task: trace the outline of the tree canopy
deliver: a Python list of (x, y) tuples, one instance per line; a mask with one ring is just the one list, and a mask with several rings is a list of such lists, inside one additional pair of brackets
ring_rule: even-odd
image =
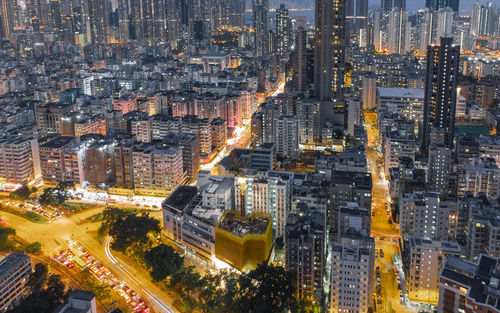
[(184, 258), (178, 253), (170, 246), (163, 244), (161, 244), (148, 251), (145, 255), (144, 259), (147, 268), (151, 269), (150, 274), (154, 281), (160, 281), (164, 280), (172, 275), (176, 274), (182, 270), (183, 266)]
[(158, 220), (146, 214), (144, 215), (128, 215), (125, 217), (118, 218), (110, 224), (109, 234), (113, 239), (111, 247), (118, 251), (124, 252), (130, 248), (133, 250), (145, 252), (148, 247), (151, 247), (152, 243), (149, 235), (152, 234), (157, 235), (160, 231), (160, 225)]
[(66, 288), (59, 275), (49, 274), (47, 265), (40, 263), (35, 265), (34, 272), (28, 277), (27, 284), (28, 293), (21, 299), (20, 303), (8, 312), (11, 313), (23, 313), (27, 312), (48, 313), (52, 313), (64, 301)]

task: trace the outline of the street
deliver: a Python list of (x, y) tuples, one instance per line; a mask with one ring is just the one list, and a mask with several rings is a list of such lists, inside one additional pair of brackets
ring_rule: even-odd
[(372, 235), (376, 238), (375, 242), (377, 253), (382, 249), (383, 257), (378, 253), (375, 262), (375, 266), (380, 268), (381, 275), (380, 279), (382, 303), (377, 305), (377, 312), (417, 312), (415, 308), (402, 304), (396, 276), (394, 272), (394, 265), (393, 258), (394, 254), (399, 255), (399, 249), (398, 244), (399, 232), (396, 225), (390, 221), (392, 218), (390, 214), (390, 201), (388, 183), (385, 179), (383, 160), (383, 156), (376, 150), (379, 143), (379, 137), (376, 113), (364, 112), (365, 120), (368, 137), (368, 147), (366, 153), (367, 160), (372, 177), (373, 182), (372, 197), (372, 218), (371, 229)]
[[(152, 282), (148, 272), (144, 269), (138, 266), (126, 257), (122, 255), (118, 256), (111, 254), (108, 247), (99, 242), (95, 236), (100, 223), (82, 223), (86, 218), (103, 210), (103, 206), (99, 206), (74, 215), (70, 217), (63, 217), (51, 223), (46, 223), (40, 224), (31, 222), (21, 217), (6, 212), (2, 212), (2, 218), (16, 229), (16, 235), (27, 242), (39, 241), (42, 245), (42, 250), (44, 254), (52, 256), (58, 253), (62, 247), (66, 245), (69, 240), (76, 240), (84, 246), (88, 252), (98, 259), (104, 266), (108, 268), (119, 278), (124, 281), (134, 290), (138, 291), (155, 312), (167, 312), (171, 313), (176, 311), (171, 304), (171, 298), (168, 293), (160, 288)], [(157, 218), (161, 216), (161, 211), (150, 214)]]

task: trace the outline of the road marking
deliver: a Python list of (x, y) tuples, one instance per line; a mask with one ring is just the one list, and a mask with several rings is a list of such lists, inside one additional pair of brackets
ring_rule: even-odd
[[(128, 278), (140, 286), (141, 284), (128, 270), (124, 268), (112, 254), (110, 248), (111, 237), (108, 237), (105, 242), (105, 251), (106, 255), (110, 261), (114, 264), (124, 273), (128, 276)], [(171, 313), (176, 313), (168, 305), (163, 302), (148, 289), (142, 288), (142, 291), (162, 309), (166, 312)]]

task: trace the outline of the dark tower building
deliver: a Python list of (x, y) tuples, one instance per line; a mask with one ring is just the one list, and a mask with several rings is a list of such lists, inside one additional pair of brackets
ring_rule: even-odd
[(285, 5), (281, 4), (280, 8), (276, 9), (276, 51), (281, 55), (290, 51), (292, 44), (292, 23), (289, 14), (288, 9), (285, 8)]
[(459, 8), (459, 0), (426, 0), (426, 7), (432, 9), (436, 11), (440, 9), (441, 8), (451, 7), (455, 12), (458, 12)]
[(41, 25), (45, 25), (47, 21), (47, 11), (45, 6), (43, 0), (26, 0), (25, 5), (26, 3), (26, 12), (29, 25), (35, 30), (39, 30)]
[(15, 26), (18, 26), (19, 22), (18, 7), (16, 0), (0, 0), (0, 38), (8, 38), (9, 34), (13, 32)]
[(60, 0), (50, 0), (49, 3), (49, 22), (52, 27), (56, 29), (61, 29), (62, 27), (62, 22), (61, 9)]
[(401, 10), (406, 10), (406, 0), (394, 0), (394, 8), (397, 8)]
[(295, 48), (293, 54), (294, 70), (293, 81), (293, 89), (299, 91), (307, 91), (307, 54), (306, 56), (307, 48), (307, 32), (302, 26), (298, 26), (296, 30), (295, 39)]
[(346, 0), (345, 4), (346, 28), (346, 34), (348, 34), (348, 37), (355, 34), (359, 32), (360, 29), (364, 29), (367, 27), (368, 9), (368, 0)]
[(381, 0), (381, 7), (383, 11), (391, 11), (393, 7), (392, 4), (393, 0)]
[(430, 144), (443, 145), (451, 149), (453, 148), (454, 129), (457, 94), (457, 80), (459, 64), (460, 51), (459, 47), (453, 45), (453, 38), (441, 38), (440, 46), (429, 46), (427, 53), (427, 67), (425, 88), (424, 109), (423, 142), (422, 146), (424, 153), (427, 152)]
[(316, 98), (322, 101), (333, 101), (335, 102), (343, 100), (343, 95), (342, 90), (344, 83), (344, 73), (345, 55), (344, 50), (346, 45), (345, 30), (345, 0), (316, 0), (315, 7), (315, 38), (314, 42), (315, 46), (315, 77), (314, 81)]
[(252, 0), (253, 8), (253, 23), (254, 33), (255, 55), (257, 57), (261, 57), (266, 55), (269, 49), (268, 38), (269, 31), (268, 30), (268, 0)]
[(245, 26), (245, 0), (214, 0), (212, 3), (213, 12), (214, 28), (223, 27), (239, 27), (241, 28)]
[(118, 8), (117, 6), (118, 14), (118, 33), (120, 42), (127, 42), (129, 39), (129, 31), (130, 33), (129, 24), (129, 1), (127, 0), (118, 0)]
[(109, 2), (106, 0), (87, 0), (87, 12), (89, 24), (88, 24), (90, 36), (90, 41), (94, 44), (98, 43), (103, 44), (107, 43), (107, 32), (108, 22), (109, 14), (108, 16)]

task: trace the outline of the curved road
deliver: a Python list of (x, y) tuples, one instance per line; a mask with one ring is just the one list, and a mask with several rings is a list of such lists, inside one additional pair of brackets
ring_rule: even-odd
[(85, 247), (88, 252), (100, 261), (103, 265), (111, 270), (118, 278), (122, 280), (130, 287), (141, 294), (150, 307), (156, 312), (164, 312), (171, 313), (178, 312), (171, 305), (166, 303), (164, 299), (170, 299), (169, 294), (152, 282), (148, 272), (144, 269), (136, 265), (124, 257), (118, 257), (110, 254), (109, 247), (99, 242), (93, 234), (97, 232), (98, 223), (93, 223), (79, 224), (79, 222), (92, 214), (100, 211), (104, 208), (95, 208), (69, 217), (63, 217), (51, 223), (44, 223), (42, 224), (34, 223), (21, 217), (6, 212), (2, 212), (2, 218), (16, 229), (16, 235), (27, 242), (39, 241), (42, 245), (42, 251), (47, 255), (52, 256), (58, 253), (68, 242), (68, 240), (76, 240)]

